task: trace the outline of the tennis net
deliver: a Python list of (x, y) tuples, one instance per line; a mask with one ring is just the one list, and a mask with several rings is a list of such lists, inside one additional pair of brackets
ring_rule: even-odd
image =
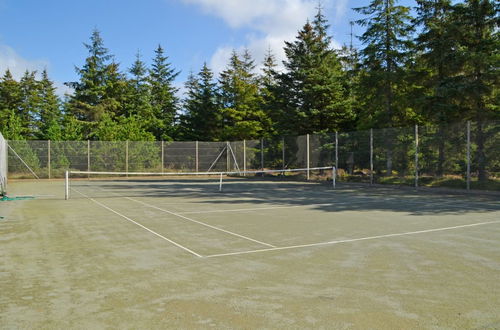
[(330, 187), (335, 187), (336, 177), (335, 167), (322, 167), (276, 170), (235, 171), (229, 172), (167, 172), (163, 173), (153, 172), (107, 172), (85, 171), (66, 171), (65, 190), (65, 199), (76, 198), (127, 197), (137, 196), (152, 197), (187, 197), (208, 194), (215, 192), (223, 192), (236, 193), (240, 192), (251, 193), (272, 194), (272, 190), (306, 189), (318, 184), (326, 184)]
[(8, 158), (7, 151), (7, 142), (4, 138), (0, 132), (0, 194), (1, 196), (5, 196), (7, 192), (7, 156)]

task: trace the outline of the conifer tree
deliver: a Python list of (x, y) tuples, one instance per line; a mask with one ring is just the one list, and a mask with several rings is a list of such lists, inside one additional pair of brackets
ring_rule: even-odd
[(40, 92), (41, 104), (38, 122), (37, 126), (38, 126), (37, 138), (43, 140), (61, 140), (62, 136), (62, 129), (61, 125), (62, 117), (60, 101), (56, 94), (56, 89), (53, 85), (53, 82), (49, 79), (47, 71), (45, 69), (42, 73), (42, 78), (40, 82)]
[(185, 84), (187, 92), (184, 102), (184, 109), (185, 113), (181, 118), (180, 129), (182, 139), (189, 140), (216, 141), (220, 139), (221, 131), (221, 122), (222, 118), (220, 109), (217, 98), (217, 86), (213, 79), (213, 73), (205, 62), (203, 66), (197, 75), (190, 74)]
[(264, 129), (266, 135), (272, 136), (282, 132), (278, 124), (282, 121), (281, 119), (282, 111), (280, 111), (280, 105), (278, 101), (279, 82), (277, 77), (278, 77), (277, 65), (275, 56), (269, 48), (263, 60), (262, 70), (258, 80), (259, 82), (259, 91), (261, 103), (260, 107), (265, 113), (269, 120), (268, 122), (270, 125)]
[(233, 51), (227, 67), (220, 75), (219, 81), (220, 85), (220, 98), (223, 109), (223, 138), (228, 140), (257, 138), (263, 135), (268, 119), (266, 115), (260, 107), (260, 97), (258, 91), (258, 84), (256, 80), (256, 76), (253, 72), (255, 65), (253, 60), (248, 50), (245, 50), (242, 56)]
[(288, 134), (303, 134), (338, 129), (353, 119), (353, 115), (345, 86), (345, 78), (340, 60), (330, 46), (330, 38), (325, 31), (329, 28), (320, 8), (312, 24), (307, 22), (299, 32), (294, 42), (286, 42), (285, 51), (287, 59), (283, 62), (287, 71), (279, 75), (281, 107), (284, 112), (283, 118), (285, 122), (282, 126)]
[[(397, 0), (372, 0), (368, 6), (354, 9), (367, 17), (356, 22), (367, 29), (360, 38), (365, 46), (361, 51), (362, 70), (360, 74), (360, 80), (358, 92), (363, 96), (357, 99), (364, 99), (362, 106), (363, 112), (360, 116), (362, 120), (361, 126), (393, 127), (399, 125), (403, 125), (414, 120), (415, 116), (411, 108), (406, 106), (407, 99), (404, 94), (406, 81), (406, 67), (409, 57), (409, 52), (412, 47), (412, 39), (413, 27), (410, 22), (410, 8), (396, 5)], [(396, 138), (390, 129), (385, 136), (387, 167), (387, 176), (392, 175), (394, 142)]]
[(149, 71), (149, 81), (151, 92), (151, 104), (153, 108), (154, 117), (157, 119), (157, 124), (153, 132), (154, 136), (159, 140), (170, 140), (174, 137), (175, 130), (176, 112), (177, 114), (179, 100), (176, 94), (179, 90), (172, 84), (180, 72), (175, 70), (168, 61), (168, 57), (164, 54), (164, 49), (159, 45), (155, 51), (155, 55), (152, 66)]
[(22, 100), (22, 93), (18, 82), (13, 77), (10, 70), (6, 70), (3, 76), (0, 80), (0, 130), (6, 139), (19, 140), (24, 138), (25, 128), (19, 113)]
[(26, 71), (20, 80), (19, 85), (21, 93), (21, 103), (19, 109), (19, 114), (22, 124), (25, 129), (24, 135), (26, 139), (35, 139), (37, 132), (37, 119), (39, 119), (41, 103), (39, 83), (36, 78), (36, 71), (31, 72)]

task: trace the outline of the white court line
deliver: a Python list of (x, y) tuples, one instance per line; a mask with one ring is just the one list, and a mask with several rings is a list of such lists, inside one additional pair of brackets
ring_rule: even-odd
[(181, 218), (201, 225), (229, 234), (235, 236), (248, 240), (264, 245), (274, 248), (276, 248), (275, 246), (258, 240), (254, 239), (226, 230), (198, 221), (184, 216), (180, 214), (163, 209), (158, 207), (138, 200), (128, 197), (123, 197), (130, 200), (144, 205), (151, 208), (156, 209), (161, 211)]
[(231, 212), (252, 211), (266, 210), (279, 209), (285, 209), (292, 208), (307, 207), (324, 206), (335, 205), (332, 203), (326, 203), (324, 204), (310, 204), (304, 205), (282, 206), (269, 207), (253, 208), (232, 209), (218, 210), (196, 211), (179, 212), (178, 214), (194, 214), (215, 213)]
[(170, 239), (169, 239), (162, 235), (154, 231), (135, 221), (120, 213), (101, 203), (73, 188), (70, 188), (74, 191), (85, 197), (95, 203), (106, 209), (123, 218), (135, 224), (140, 227), (157, 236), (184, 250), (198, 257), (202, 258), (203, 256), (193, 251)]
[(209, 255), (205, 256), (205, 258), (221, 257), (226, 256), (231, 256), (264, 252), (273, 251), (292, 249), (320, 246), (325, 245), (329, 245), (361, 241), (392, 237), (412, 235), (426, 233), (442, 231), (457, 229), (462, 228), (478, 226), (496, 223), (500, 223), (500, 219), (499, 221), (495, 221), (483, 222), (471, 224), (440, 228), (408, 232), (374, 236), (351, 239), (340, 240), (317, 243), (299, 245), (255, 250), (228, 253)]

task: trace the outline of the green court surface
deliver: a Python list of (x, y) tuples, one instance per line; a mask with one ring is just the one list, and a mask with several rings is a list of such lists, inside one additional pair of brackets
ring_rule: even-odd
[(218, 183), (195, 178), (190, 180), (142, 180), (125, 178), (117, 181), (78, 180), (72, 182), (70, 200), (64, 200), (64, 181), (10, 181), (9, 196), (32, 196), (36, 198), (0, 202), (0, 328), (43, 328), (47, 329), (90, 328), (180, 328), (253, 329), (258, 328), (415, 329), (499, 329), (500, 323), (500, 197), (445, 193), (376, 187), (342, 185), (333, 190), (330, 184), (282, 182), (278, 180), (265, 183), (241, 179), (227, 180), (222, 193), (217, 191)]

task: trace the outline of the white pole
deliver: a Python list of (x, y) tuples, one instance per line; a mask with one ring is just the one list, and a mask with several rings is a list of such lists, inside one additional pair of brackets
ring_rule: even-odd
[(373, 172), (374, 167), (373, 162), (373, 130), (371, 127), (370, 132), (370, 184), (373, 184), (373, 177), (374, 179)]
[(48, 153), (47, 155), (48, 159), (47, 163), (48, 171), (48, 179), (51, 179), (51, 142), (52, 141), (48, 140)]
[(65, 174), (65, 200), (68, 200), (69, 198), (69, 171), (66, 171)]
[(220, 193), (222, 190), (223, 174), (221, 171), (220, 175), (219, 190)]
[(336, 187), (336, 167), (334, 167), (336, 166), (332, 167), (332, 179), (333, 189), (337, 188)]
[(467, 164), (466, 183), (466, 189), (470, 191), (471, 173), (471, 133), (471, 125), (470, 121), (467, 121)]
[(309, 171), (310, 165), (310, 147), (309, 138), (309, 134), (307, 134), (306, 137), (306, 157), (307, 167), (306, 165), (307, 171), (307, 180), (311, 179), (310, 178), (310, 169)]
[(418, 151), (419, 145), (419, 140), (418, 129), (418, 125), (415, 125), (415, 188), (418, 188), (419, 179), (418, 166), (419, 166), (418, 162), (419, 160), (418, 155), (419, 149)]

